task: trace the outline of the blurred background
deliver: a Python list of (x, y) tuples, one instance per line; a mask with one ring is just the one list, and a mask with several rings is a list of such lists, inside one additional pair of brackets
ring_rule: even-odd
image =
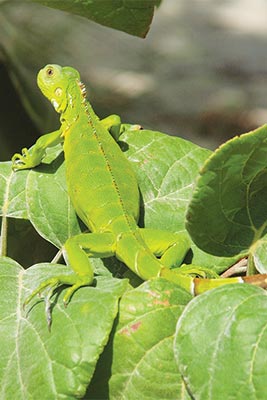
[(51, 106), (40, 93), (36, 85), (36, 75), (39, 69), (48, 63), (70, 65), (78, 69), (88, 89), (88, 96), (100, 118), (115, 113), (119, 114), (124, 122), (138, 123), (147, 128), (183, 137), (208, 148), (213, 149), (232, 136), (248, 131), (267, 122), (267, 0), (164, 0), (156, 11), (147, 39), (141, 39), (96, 24), (86, 19), (31, 3), (0, 0), (0, 160), (8, 160), (14, 152), (32, 144), (40, 133), (45, 133), (58, 127), (58, 118)]

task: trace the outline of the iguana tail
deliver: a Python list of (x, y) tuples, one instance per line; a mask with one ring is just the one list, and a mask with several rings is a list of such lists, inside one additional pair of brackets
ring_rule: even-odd
[(177, 271), (164, 268), (163, 267), (161, 275), (164, 278), (177, 284), (182, 287), (193, 295), (197, 295), (212, 289), (226, 284), (245, 283), (254, 285), (262, 288), (267, 290), (267, 274), (258, 274), (250, 276), (238, 277), (224, 278), (212, 279), (198, 278), (194, 278), (184, 274), (178, 272), (179, 268)]
[(130, 269), (140, 277), (145, 280), (157, 277), (162, 277), (180, 286), (193, 295), (197, 295), (212, 289), (226, 284), (245, 283), (255, 285), (264, 289), (267, 289), (267, 274), (260, 274), (249, 276), (213, 279), (199, 278), (195, 278), (184, 273), (179, 272), (179, 268), (171, 269), (164, 266), (151, 252), (146, 245), (138, 231), (135, 233), (124, 233), (118, 243), (116, 253), (117, 258), (124, 262)]

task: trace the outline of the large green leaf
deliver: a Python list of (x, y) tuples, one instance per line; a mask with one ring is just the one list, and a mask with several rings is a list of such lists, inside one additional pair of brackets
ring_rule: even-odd
[(231, 256), (248, 252), (251, 245), (264, 235), (267, 231), (267, 163), (266, 159), (267, 147), (267, 125), (258, 129), (230, 140), (220, 147), (207, 161), (201, 171), (187, 214), (187, 228), (194, 242), (203, 250), (212, 254), (224, 256)]
[(68, 307), (64, 308), (62, 300), (65, 289), (59, 291), (52, 312), (53, 321), (50, 333), (47, 326), (44, 311), (44, 303), (35, 299), (27, 313), (21, 308), (27, 294), (40, 283), (43, 279), (56, 274), (69, 272), (69, 268), (59, 265), (41, 264), (33, 266), (26, 271), (9, 258), (0, 258), (0, 265), (0, 333), (1, 349), (0, 372), (0, 399), (75, 399), (83, 395), (92, 376), (98, 359), (108, 339), (118, 307), (118, 300), (126, 289), (127, 281), (101, 277), (97, 279), (96, 287), (84, 287), (75, 293)]
[(11, 168), (11, 162), (2, 162), (0, 170), (0, 216), (18, 218), (28, 218), (27, 211), (25, 191), (26, 179), (29, 171), (23, 171), (19, 174), (14, 173)]
[(259, 240), (258, 240), (252, 248), (251, 251), (250, 257), (252, 272), (254, 267), (259, 273), (266, 274), (267, 272), (267, 235), (266, 235)]
[[(137, 131), (133, 131), (129, 130), (121, 136), (121, 145), (135, 170), (143, 201), (143, 209), (141, 213), (143, 217), (143, 221), (139, 221), (147, 227), (158, 229), (164, 229), (175, 232), (176, 231), (185, 231), (185, 218), (188, 205), (191, 199), (197, 177), (199, 170), (207, 158), (212, 152), (193, 143), (178, 137), (172, 137), (158, 132), (145, 130)], [(192, 244), (192, 253), (189, 261), (193, 263), (212, 268), (219, 273), (228, 266), (234, 263), (235, 259), (224, 257), (216, 257), (205, 253)]]
[(194, 299), (185, 309), (177, 325), (174, 349), (178, 367), (189, 390), (193, 399), (204, 400), (223, 400), (227, 399), (244, 400), (266, 400), (267, 358), (266, 354), (267, 342), (267, 325), (266, 321), (267, 309), (267, 299), (266, 294), (262, 289), (244, 284), (224, 286), (206, 293)]
[[(23, 170), (18, 173), (13, 171), (11, 162), (0, 162), (0, 216), (14, 218), (19, 218), (28, 219), (28, 203), (29, 199), (26, 199), (26, 190), (28, 183), (27, 181), (31, 170)], [(62, 151), (61, 145), (47, 150), (47, 154), (43, 161), (44, 163), (41, 169), (41, 174), (38, 175), (42, 177), (42, 170), (43, 168), (47, 171), (44, 164), (50, 164), (49, 171), (48, 171), (50, 175), (56, 172), (63, 160), (58, 160)], [(36, 186), (31, 189), (36, 193)], [(63, 179), (62, 185), (64, 185), (64, 177)]]
[(67, 191), (65, 175), (65, 165), (61, 159), (61, 163), (53, 162), (47, 166), (41, 166), (36, 169), (30, 171), (27, 181), (26, 196), (27, 201), (29, 218), (37, 231), (46, 239), (59, 248), (66, 242), (67, 238), (81, 232), (78, 222), (77, 216), (74, 209), (71, 204)]
[(136, 173), (145, 208), (144, 215), (144, 223), (146, 227), (158, 229), (166, 229), (172, 231), (181, 231), (185, 230), (185, 216), (187, 207), (191, 197), (196, 177), (200, 168), (211, 152), (179, 137), (173, 137), (159, 132), (146, 130), (134, 131), (129, 130), (121, 136), (121, 141), (125, 143), (126, 150), (125, 153), (131, 162)]
[(85, 17), (103, 25), (129, 33), (136, 36), (145, 37), (149, 29), (153, 16), (155, 6), (160, 2), (157, 0), (148, 0), (144, 1), (128, 0), (111, 0), (85, 0), (73, 1), (51, 0), (31, 0), (37, 3), (40, 3), (46, 6), (70, 12)]
[(191, 298), (189, 294), (175, 285), (162, 279), (156, 279), (145, 283), (136, 289), (127, 292), (121, 300), (118, 325), (116, 331), (113, 347), (113, 353), (112, 376), (110, 382), (110, 398), (130, 400), (139, 399), (185, 399), (190, 397), (185, 394), (185, 388), (175, 362), (173, 352), (173, 342), (176, 323), (184, 308)]

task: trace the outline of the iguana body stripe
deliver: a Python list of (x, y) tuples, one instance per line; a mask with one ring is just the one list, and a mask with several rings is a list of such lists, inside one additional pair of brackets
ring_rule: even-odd
[(41, 162), (47, 147), (52, 146), (62, 141), (65, 157), (68, 192), (76, 212), (92, 233), (78, 235), (68, 239), (64, 247), (67, 259), (74, 272), (72, 275), (63, 275), (44, 281), (29, 297), (26, 302), (46, 287), (65, 283), (71, 285), (63, 298), (66, 304), (75, 290), (81, 286), (93, 284), (93, 270), (88, 257), (107, 257), (114, 255), (144, 280), (161, 276), (181, 286), (195, 295), (222, 284), (248, 282), (267, 288), (267, 275), (253, 277), (220, 279), (205, 279), (195, 278), (170, 268), (179, 266), (190, 247), (190, 241), (187, 235), (164, 232), (159, 230), (141, 229), (137, 225), (140, 202), (137, 180), (129, 162), (110, 133), (117, 137), (117, 128), (109, 125), (109, 117), (101, 122), (87, 101), (85, 87), (80, 81), (79, 73), (72, 68), (48, 65), (38, 73), (38, 86), (60, 114), (61, 128), (57, 131), (40, 137), (31, 150), (23, 149), (22, 154), (14, 154), (13, 159), (13, 169), (33, 168)]

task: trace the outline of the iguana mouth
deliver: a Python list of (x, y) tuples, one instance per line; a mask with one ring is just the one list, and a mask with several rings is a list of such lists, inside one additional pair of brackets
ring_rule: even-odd
[(60, 106), (60, 105), (55, 99), (51, 99), (51, 102), (55, 110), (57, 111)]

